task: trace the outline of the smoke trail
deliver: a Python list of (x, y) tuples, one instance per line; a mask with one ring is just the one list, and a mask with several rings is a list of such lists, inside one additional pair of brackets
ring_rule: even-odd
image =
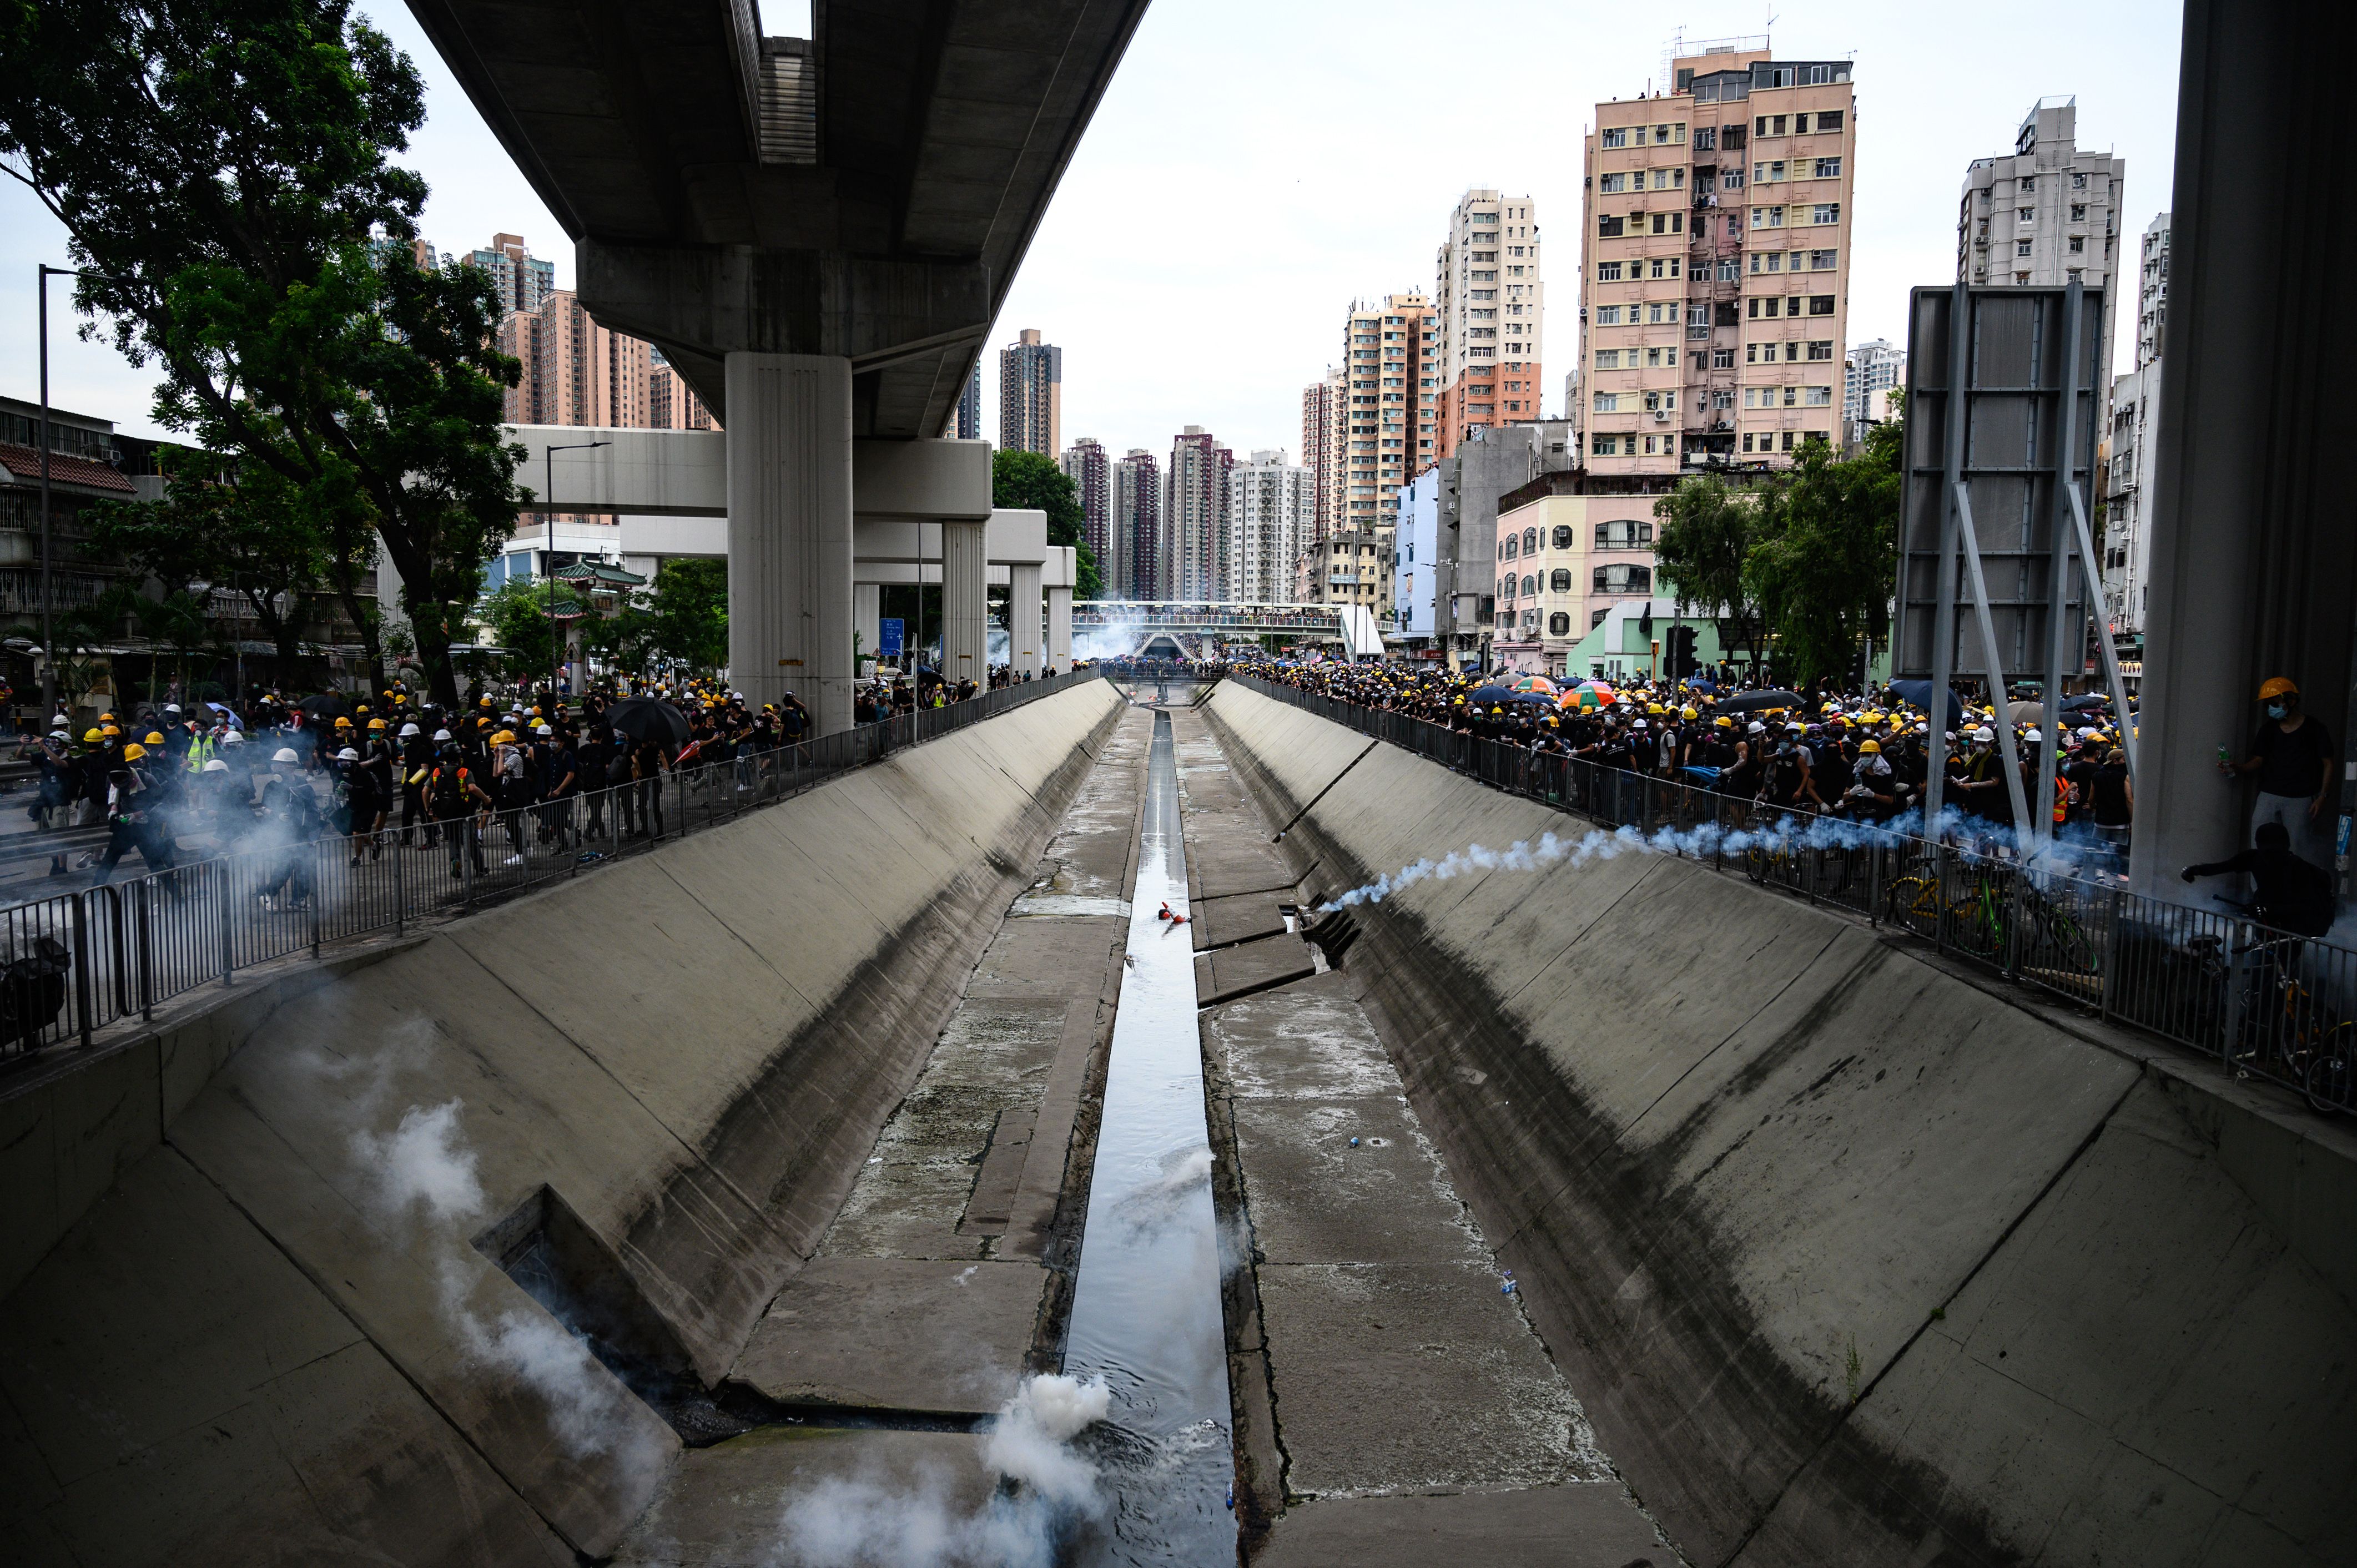
[(576, 1460), (608, 1455), (643, 1492), (665, 1456), (666, 1446), (644, 1423), (630, 1420), (631, 1396), (565, 1326), (540, 1309), (508, 1308), (490, 1316), (477, 1311), (469, 1299), (476, 1279), (459, 1262), (466, 1225), (480, 1215), (485, 1200), (475, 1152), (467, 1144), (459, 1124), (463, 1101), (456, 1099), (434, 1106), (410, 1105), (389, 1133), (358, 1130), (349, 1141), (376, 1208), (397, 1225), (423, 1220), (430, 1245), (443, 1253), (437, 1270), (437, 1304), (470, 1368), (511, 1379), (541, 1397), (552, 1435)]
[[(1778, 816), (1773, 822), (1736, 829), (1707, 822), (1684, 829), (1664, 826), (1649, 834), (1629, 824), (1612, 830), (1594, 829), (1573, 839), (1544, 832), (1536, 842), (1520, 841), (1501, 851), (1473, 843), (1437, 860), (1426, 857), (1335, 897), (1320, 906), (1321, 913), (1375, 903), (1426, 881), (1445, 881), (1474, 872), (1530, 872), (1566, 863), (1576, 869), (1593, 861), (1612, 859), (1623, 854), (1670, 854), (1696, 858), (1723, 854), (1864, 849), (1878, 843), (1894, 846), (1921, 837), (1921, 813), (1910, 811), (1882, 824), (1826, 817)], [(2012, 858), (2036, 873), (2067, 873), (2080, 868), (2083, 849), (2072, 844), (2033, 841), (2029, 856), (2017, 855), (2017, 836), (2011, 825), (1973, 822), (1949, 808), (1937, 820), (1938, 837), (1967, 836), (1974, 842), (1961, 849), (1966, 855)]]
[(1106, 1507), (1095, 1466), (1071, 1446), (1073, 1438), (1105, 1417), (1111, 1402), (1108, 1385), (1051, 1373), (1028, 1380), (1002, 1410), (983, 1440), (980, 1457), (987, 1471), (1002, 1483), (979, 1510), (962, 1510), (950, 1496), (951, 1480), (937, 1471), (920, 1471), (912, 1487), (861, 1478), (828, 1478), (792, 1498), (780, 1517), (780, 1546), (773, 1564), (812, 1568), (1050, 1568), (1060, 1539), (1079, 1520), (1102, 1517)]

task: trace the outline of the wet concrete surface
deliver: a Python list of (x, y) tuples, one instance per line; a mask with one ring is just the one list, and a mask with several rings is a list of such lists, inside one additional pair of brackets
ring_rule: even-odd
[[(1238, 1465), (1253, 1495), (1243, 1500), (1247, 1560), (1268, 1563), (1427, 1563), (1470, 1547), (1484, 1563), (1611, 1567), (1677, 1562), (1598, 1450), (1581, 1412), (1415, 1112), (1346, 966), (1206, 1008), (1201, 1021), (1216, 1147), (1236, 1165), (1229, 1187), (1242, 1267), (1228, 1295), (1232, 1363), (1238, 1375)], [(1221, 930), (1242, 934), (1281, 919), (1276, 906), (1294, 900), (1268, 825), (1227, 767), (1200, 717), (1178, 718), (1189, 869), (1200, 908), (1222, 912)], [(1309, 948), (1296, 935), (1220, 948), (1231, 937), (1209, 933), (1207, 996), (1310, 966)]]
[(813, 1256), (781, 1288), (733, 1367), (730, 1380), (802, 1412), (802, 1424), (769, 1425), (684, 1455), (615, 1561), (626, 1564), (766, 1564), (781, 1560), (790, 1507), (824, 1501), (821, 1519), (872, 1534), (908, 1512), (954, 1523), (974, 1518), (993, 1491), (974, 1434), (891, 1428), (995, 1412), (1025, 1372), (1056, 1366), (1114, 1004), (1150, 714), (1124, 714), (974, 972), (921, 1076), (888, 1122)]

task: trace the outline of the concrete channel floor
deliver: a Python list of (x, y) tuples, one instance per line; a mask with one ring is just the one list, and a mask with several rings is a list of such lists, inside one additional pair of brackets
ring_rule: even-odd
[(1238, 1467), (1251, 1491), (1246, 1548), (1259, 1564), (1426, 1564), (1470, 1549), (1491, 1568), (1544, 1563), (1553, 1568), (1667, 1568), (1679, 1560), (1597, 1450), (1575, 1395), (1556, 1369), (1419, 1122), (1345, 966), (1322, 974), (1283, 916), (1295, 895), (1271, 832), (1199, 714), (1180, 712), (1175, 725), (1204, 1011), (1202, 1027), (1215, 1152), (1232, 1162), (1231, 1251), (1248, 1277), (1229, 1289), (1232, 1377), (1239, 1382)]
[[(992, 1490), (974, 1437), (961, 1433), (889, 1428), (996, 1411), (1027, 1366), (1050, 1366), (1074, 1260), (1105, 1046), (1115, 1004), (1151, 714), (1124, 714), (974, 972), (916, 1085), (889, 1119), (814, 1256), (781, 1289), (739, 1356), (731, 1378), (783, 1404), (834, 1407), (878, 1427), (828, 1426), (824, 1411), (808, 1412), (805, 1425), (768, 1425), (706, 1448), (687, 1450), (615, 1561), (629, 1565), (761, 1564), (780, 1561), (787, 1508), (819, 1494), (857, 1530), (883, 1529), (886, 1516), (913, 1509), (970, 1519)], [(1079, 1207), (1060, 1203), (1075, 1184)]]

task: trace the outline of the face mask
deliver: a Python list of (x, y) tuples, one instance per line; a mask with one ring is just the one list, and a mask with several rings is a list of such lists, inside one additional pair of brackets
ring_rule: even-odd
[(2287, 708), (2283, 703), (2269, 703), (2266, 708), (2267, 714), (2271, 719), (2280, 720), (2287, 715)]

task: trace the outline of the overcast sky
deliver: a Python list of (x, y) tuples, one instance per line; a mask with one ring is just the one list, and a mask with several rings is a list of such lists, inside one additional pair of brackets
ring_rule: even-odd
[[(1581, 141), (1598, 101), (1658, 87), (1672, 29), (1703, 40), (1762, 31), (1769, 15), (1760, 5), (1694, 4), (1680, 9), (1510, 0), (1482, 9), (1392, 0), (1155, 0), (1066, 177), (989, 339), (994, 349), (1030, 326), (1064, 349), (1063, 433), (1165, 453), (1181, 424), (1202, 424), (1236, 450), (1298, 446), (1299, 390), (1334, 359), (1351, 300), (1432, 285), (1434, 253), (1455, 200), (1469, 186), (1533, 197), (1547, 247), (1546, 413), (1557, 413), (1576, 331)], [(1771, 30), (1779, 59), (1854, 59), (1858, 119), (1849, 337), (1902, 341), (1908, 288), (1953, 280), (1954, 202), (1969, 159), (2007, 150), (2023, 113), (2040, 94), (2076, 93), (2081, 145), (2109, 147), (2128, 164), (2122, 249), (2169, 202), (2180, 8), (2166, 0), (2071, 5), (1987, 0), (1971, 6), (1786, 2)], [(439, 251), (465, 252), (500, 231), (521, 232), (571, 286), (571, 248), (398, 3), (362, 5), (426, 72), (430, 116), (409, 157), (434, 187), (424, 229)], [(34, 266), (66, 260), (61, 231), (13, 181), (0, 196), (0, 392), (35, 395)], [(151, 434), (148, 380), (101, 345), (79, 342), (52, 301), (52, 394), (58, 404)], [(807, 10), (765, 5), (765, 31), (801, 31)], [(985, 434), (996, 439), (996, 353), (985, 358)], [(2124, 317), (2115, 365), (2132, 363), (2131, 322)]]

